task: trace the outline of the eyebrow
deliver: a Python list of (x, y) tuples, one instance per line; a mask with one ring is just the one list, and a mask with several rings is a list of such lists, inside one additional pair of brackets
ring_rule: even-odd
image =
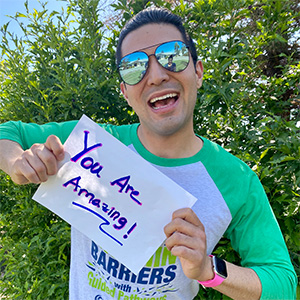
[(121, 61), (125, 56), (138, 52), (144, 52), (141, 50), (144, 50), (160, 45), (170, 42), (174, 42), (177, 41), (181, 42), (185, 44), (185, 42), (178, 39), (174, 40), (171, 40), (163, 42), (162, 42), (148, 46), (135, 51), (129, 53), (121, 57)]
[(150, 48), (166, 43), (171, 42), (173, 41), (168, 41), (159, 43), (146, 47), (145, 47), (131, 53), (142, 51), (140, 50), (145, 50)]

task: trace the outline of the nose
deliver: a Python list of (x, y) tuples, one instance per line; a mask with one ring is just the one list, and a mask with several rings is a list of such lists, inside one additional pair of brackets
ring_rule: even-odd
[(162, 82), (170, 80), (169, 79), (168, 71), (163, 67), (159, 63), (154, 55), (150, 55), (152, 56), (149, 56), (149, 64), (147, 77), (147, 81), (148, 85), (160, 85)]

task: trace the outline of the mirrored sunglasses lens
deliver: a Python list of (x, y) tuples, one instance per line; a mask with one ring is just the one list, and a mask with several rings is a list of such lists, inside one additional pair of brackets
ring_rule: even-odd
[(168, 42), (161, 45), (156, 49), (156, 56), (161, 65), (166, 68), (166, 69), (174, 72), (178, 72), (182, 71), (186, 68), (189, 63), (189, 52), (187, 47), (184, 42), (176, 41), (171, 41), (173, 42)]
[(130, 85), (133, 85), (138, 83), (143, 77), (146, 72), (147, 67), (148, 63), (148, 58), (146, 54), (142, 52), (136, 52), (126, 56), (120, 61), (119, 70), (122, 80), (126, 83)]

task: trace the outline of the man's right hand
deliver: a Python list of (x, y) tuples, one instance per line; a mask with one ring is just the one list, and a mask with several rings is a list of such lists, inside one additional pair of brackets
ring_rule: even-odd
[(33, 144), (30, 149), (23, 151), (20, 146), (20, 145), (14, 142), (6, 140), (1, 140), (1, 150), (2, 154), (1, 163), (1, 167), (11, 178), (15, 183), (20, 184), (36, 183), (36, 184), (47, 181), (48, 177), (57, 173), (58, 169), (58, 162), (64, 159), (64, 149), (62, 144), (58, 137), (53, 135), (49, 136), (44, 144)]

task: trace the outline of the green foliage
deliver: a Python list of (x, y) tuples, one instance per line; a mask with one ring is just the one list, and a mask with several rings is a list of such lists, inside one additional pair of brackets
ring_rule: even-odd
[(32, 200), (31, 200), (36, 186), (16, 187), (7, 176), (1, 171), (0, 178), (0, 185), (1, 189), (0, 198), (0, 228), (1, 232), (0, 247), (0, 262), (2, 261), (1, 271), (4, 272), (0, 282), (0, 295), (7, 295), (8, 299), (67, 299), (68, 295), (68, 291), (70, 240), (70, 229), (68, 225), (52, 213)]
[[(105, 27), (99, 17), (98, 1), (77, 0), (68, 2), (66, 10), (59, 12), (48, 12), (46, 4), (41, 4), (41, 10), (30, 12), (25, 1), (26, 14), (17, 13), (13, 21), (18, 22), (24, 33), (22, 38), (16, 36), (9, 31), (9, 23), (0, 28), (3, 36), (0, 46), (1, 51), (0, 84), (0, 121), (16, 120), (41, 123), (52, 121), (62, 121), (79, 118), (84, 113), (98, 122), (108, 122), (118, 124), (133, 122), (137, 119), (120, 96), (118, 78), (115, 68), (114, 51), (115, 37), (105, 37)], [(13, 184), (5, 174), (1, 173), (0, 178), (1, 191), (0, 196), (0, 263), (1, 270), (0, 285), (0, 297), (6, 296), (10, 299), (68, 299), (68, 289), (70, 238), (69, 226), (58, 217), (32, 200), (32, 195), (36, 187), (32, 186), (20, 187)]]
[[(114, 38), (104, 37), (105, 27), (99, 18), (98, 1), (77, 1), (69, 2), (66, 12), (48, 12), (45, 3), (41, 7), (41, 11), (30, 12), (26, 3), (27, 15), (17, 13), (14, 18), (20, 25), (24, 33), (24, 37), (18, 38), (8, 31), (9, 25), (2, 26), (3, 39), (1, 45), (3, 61), (0, 71), (3, 79), (0, 90), (2, 116), (1, 120), (14, 120), (18, 119), (40, 123), (44, 122), (77, 119), (84, 113), (99, 122), (128, 123), (132, 118), (124, 100), (120, 98), (115, 70), (115, 64), (113, 46), (115, 42)], [(20, 19), (27, 19), (28, 25), (24, 26)], [(14, 42), (14, 47), (10, 46), (9, 41)]]
[[(190, 26), (190, 31), (197, 43), (199, 56), (203, 61), (205, 70), (203, 87), (199, 92), (195, 116), (195, 124), (198, 133), (208, 137), (222, 145), (229, 151), (243, 160), (257, 173), (266, 191), (285, 238), (296, 272), (300, 275), (300, 222), (299, 217), (300, 195), (300, 130), (299, 125), (300, 85), (300, 49), (294, 34), (299, 28), (299, 1), (267, 1), (237, 0), (212, 1), (195, 1), (193, 8), (189, 5), (176, 9)], [(233, 254), (229, 241), (223, 241), (216, 249), (217, 253), (232, 262), (239, 262), (239, 257)], [(221, 298), (219, 294), (213, 291), (206, 292), (198, 294), (207, 299)]]
[[(10, 33), (7, 24), (2, 29), (4, 37), (1, 43), (2, 57), (0, 72), (0, 108), (1, 120), (18, 120), (38, 122), (57, 121), (79, 118), (83, 112), (98, 122), (109, 122), (120, 124), (136, 121), (136, 117), (120, 96), (119, 82), (114, 59), (114, 51), (119, 31), (128, 19), (145, 7), (153, 5), (168, 7), (183, 18), (196, 43), (199, 57), (203, 62), (205, 71), (203, 85), (198, 94), (198, 100), (195, 111), (195, 128), (198, 133), (220, 144), (247, 163), (258, 175), (266, 191), (281, 228), (298, 276), (300, 272), (300, 222), (299, 217), (300, 195), (300, 144), (299, 113), (300, 97), (299, 0), (254, 0), (134, 1), (119, 0), (114, 5), (118, 19), (110, 33), (98, 16), (98, 0), (69, 0), (67, 10), (63, 12), (48, 12), (45, 4), (41, 6), (41, 11), (28, 12), (24, 15), (17, 14), (15, 18), (23, 29), (25, 36), (21, 39)], [(57, 217), (31, 200), (35, 186), (17, 187), (2, 172), (1, 177), (0, 214), (0, 259), (3, 263), (0, 290), (14, 299), (50, 299), (66, 299), (68, 294), (69, 227)], [(239, 263), (239, 258), (232, 248), (229, 241), (222, 239), (215, 250), (218, 255), (232, 262)], [(228, 299), (212, 289), (201, 289), (196, 299)], [(30, 22), (28, 26), (21, 25), (23, 18)]]

